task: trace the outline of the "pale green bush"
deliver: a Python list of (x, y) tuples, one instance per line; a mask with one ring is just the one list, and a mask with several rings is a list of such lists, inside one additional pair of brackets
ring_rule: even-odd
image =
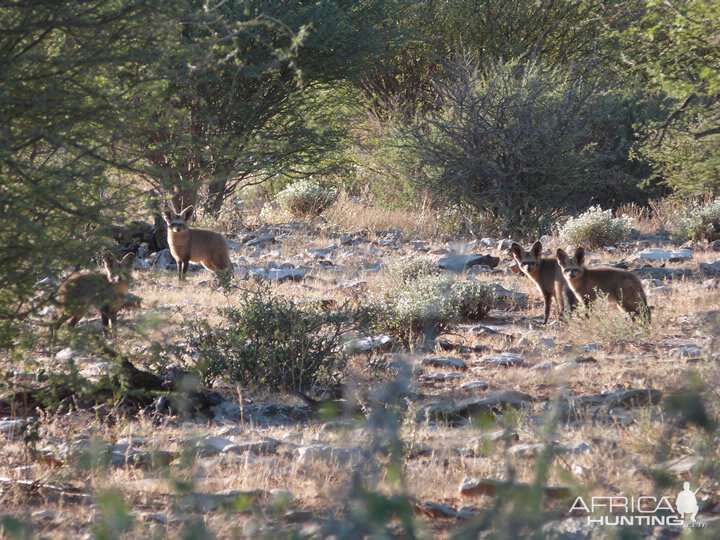
[(457, 280), (452, 286), (452, 291), (460, 316), (462, 320), (479, 320), (485, 317), (488, 313), (496, 304), (496, 298), (495, 289), (486, 283), (474, 281), (461, 281)]
[(290, 184), (277, 194), (275, 199), (280, 205), (285, 210), (295, 217), (316, 216), (331, 205), (336, 200), (338, 193), (336, 189), (332, 188), (325, 188), (315, 181), (310, 179), (306, 179)]
[(690, 238), (696, 241), (703, 240), (712, 241), (720, 239), (720, 197), (703, 205), (694, 205), (690, 207), (685, 211), (683, 216), (676, 220), (670, 227), (672, 232), (678, 236), (685, 238)]
[(407, 281), (387, 295), (387, 315), (386, 326), (407, 345), (422, 334), (427, 338), (441, 334), (450, 330), (463, 320), (471, 319), (475, 320), (483, 318), (495, 304), (494, 289), (485, 283), (468, 281), (460, 281), (449, 275), (427, 274)]
[(386, 272), (393, 286), (399, 287), (412, 281), (420, 277), (432, 275), (439, 275), (441, 270), (436, 263), (431, 260), (426, 258), (410, 257), (405, 257), (394, 260), (386, 266)]
[(614, 218), (611, 209), (604, 210), (599, 206), (593, 206), (577, 217), (569, 219), (559, 230), (559, 234), (561, 241), (579, 246), (580, 245), (590, 248), (597, 248), (612, 245), (629, 239), (632, 225), (632, 219), (624, 215), (618, 218)]

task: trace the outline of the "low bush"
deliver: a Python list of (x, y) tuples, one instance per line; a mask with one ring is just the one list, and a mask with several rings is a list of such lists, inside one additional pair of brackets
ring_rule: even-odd
[(685, 238), (689, 238), (695, 241), (705, 240), (712, 241), (720, 239), (720, 198), (711, 201), (705, 204), (697, 204), (690, 207), (685, 210), (684, 215), (677, 219), (671, 226), (673, 232), (678, 236)]
[(631, 218), (624, 216), (614, 218), (611, 209), (604, 210), (599, 206), (593, 206), (577, 217), (569, 219), (559, 230), (559, 235), (562, 241), (578, 246), (581, 245), (588, 248), (599, 248), (615, 244), (629, 239), (632, 222)]
[(647, 324), (631, 324), (629, 315), (610, 302), (605, 295), (601, 294), (590, 306), (586, 306), (580, 301), (563, 331), (563, 336), (575, 346), (583, 346), (593, 342), (607, 352), (617, 352), (626, 351), (628, 347), (632, 346), (640, 348), (650, 345), (657, 335), (653, 330), (659, 324), (656, 319), (654, 327)]
[(404, 344), (408, 345), (422, 335), (428, 340), (452, 329), (463, 320), (478, 320), (485, 316), (495, 304), (494, 290), (488, 284), (471, 281), (461, 281), (449, 275), (426, 274), (403, 282), (396, 290), (386, 293), (386, 316), (385, 325), (387, 330), (397, 335)]
[(436, 263), (429, 259), (412, 257), (405, 257), (393, 261), (386, 267), (386, 273), (394, 287), (400, 287), (407, 284), (412, 281), (421, 277), (440, 274), (441, 270)]
[(291, 184), (286, 187), (276, 195), (275, 199), (280, 205), (285, 210), (295, 217), (299, 217), (316, 216), (331, 205), (336, 199), (338, 194), (337, 190), (333, 188), (325, 188), (313, 180), (308, 180), (299, 181)]
[(320, 305), (299, 305), (291, 300), (273, 296), (266, 288), (253, 292), (247, 292), (241, 297), (238, 307), (223, 309), (224, 325), (212, 327), (205, 319), (193, 323), (189, 342), (200, 373), (206, 382), (214, 378), (220, 378), (235, 383), (260, 385), (275, 389), (304, 391), (316, 384), (331, 385), (339, 381), (346, 365), (346, 358), (342, 351), (342, 337), (346, 332), (364, 327), (374, 317), (365, 307), (345, 305), (335, 310), (323, 310)]

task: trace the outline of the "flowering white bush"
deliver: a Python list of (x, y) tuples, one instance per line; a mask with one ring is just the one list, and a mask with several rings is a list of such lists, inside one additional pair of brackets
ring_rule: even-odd
[(704, 205), (695, 205), (687, 209), (682, 217), (673, 223), (670, 228), (678, 236), (695, 240), (705, 240), (712, 241), (720, 239), (720, 197)]
[(582, 245), (586, 247), (595, 248), (611, 245), (629, 239), (632, 225), (632, 219), (624, 215), (618, 218), (613, 218), (612, 209), (604, 210), (599, 206), (594, 206), (575, 218), (571, 218), (559, 229), (559, 235), (562, 241), (573, 244), (577, 246)]
[(312, 216), (318, 215), (332, 204), (336, 200), (338, 193), (336, 189), (323, 187), (314, 180), (308, 179), (290, 184), (277, 194), (275, 199), (280, 205), (285, 210), (295, 217)]

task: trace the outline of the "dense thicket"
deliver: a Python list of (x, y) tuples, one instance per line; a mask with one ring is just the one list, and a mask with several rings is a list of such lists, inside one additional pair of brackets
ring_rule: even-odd
[(150, 30), (161, 10), (160, 2), (140, 0), (126, 2), (54, 1), (3, 2), (0, 8), (0, 205), (0, 333), (0, 346), (8, 346), (23, 320), (39, 308), (46, 298), (34, 296), (33, 285), (37, 280), (54, 274), (65, 267), (86, 263), (100, 248), (104, 238), (98, 233), (126, 203), (128, 192), (116, 188), (109, 180), (110, 166), (114, 171), (131, 170), (136, 164), (134, 157), (122, 151), (124, 125), (131, 121), (134, 89), (144, 81), (143, 65), (151, 59), (160, 44)]
[(710, 0), (684, 0), (676, 2), (647, 1), (640, 21), (620, 34), (622, 40), (621, 59), (631, 73), (638, 75), (647, 89), (666, 97), (673, 110), (663, 121), (646, 124), (641, 142), (640, 154), (651, 162), (656, 172), (670, 186), (682, 195), (720, 194), (720, 3)]

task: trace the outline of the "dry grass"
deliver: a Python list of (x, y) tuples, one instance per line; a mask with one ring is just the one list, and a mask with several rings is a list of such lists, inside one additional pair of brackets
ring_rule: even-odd
[[(523, 365), (506, 369), (478, 363), (482, 353), (435, 352), (462, 357), (469, 366), (462, 380), (427, 385), (414, 378), (410, 388), (430, 399), (460, 399), (478, 393), (461, 389), (461, 383), (477, 379), (488, 383), (491, 390), (508, 389), (526, 392), (538, 400), (527, 410), (498, 416), (492, 429), (515, 429), (520, 443), (543, 443), (549, 440), (586, 442), (591, 451), (552, 458), (545, 483), (568, 485), (579, 492), (603, 495), (625, 493), (660, 494), (648, 469), (662, 460), (701, 454), (708, 460), (720, 460), (718, 445), (702, 447), (704, 433), (664, 415), (659, 406), (639, 410), (629, 424), (599, 422), (589, 416), (586, 421), (565, 425), (544, 425), (544, 401), (562, 396), (600, 393), (619, 389), (656, 388), (669, 395), (688, 386), (688, 372), (696, 372), (708, 387), (706, 407), (716, 419), (720, 399), (715, 389), (720, 381), (718, 330), (686, 320), (719, 308), (720, 290), (702, 288), (698, 280), (673, 282), (648, 292), (654, 321), (647, 327), (632, 323), (626, 315), (611, 306), (595, 305), (588, 317), (576, 316), (567, 322), (553, 321), (546, 329), (541, 323), (542, 302), (529, 279), (507, 273), (490, 275), (505, 286), (527, 292), (530, 302), (526, 309), (493, 314), (500, 318), (482, 323), (498, 330), (497, 334), (479, 333), (478, 324), (466, 325), (447, 339), (469, 345), (484, 345), (492, 352), (516, 351), (526, 359)], [(252, 515), (224, 511), (196, 512), (181, 508), (179, 482), (185, 482), (196, 492), (214, 492), (225, 489), (288, 489), (295, 497), (294, 507), (322, 514), (339, 515), (353, 474), (350, 467), (335, 463), (300, 463), (293, 448), (319, 440), (340, 448), (364, 447), (372, 438), (372, 432), (361, 425), (345, 431), (323, 431), (321, 421), (281, 427), (234, 424), (225, 426), (177, 421), (159, 421), (149, 416), (129, 417), (109, 422), (101, 413), (41, 414), (38, 446), (53, 453), (82, 433), (109, 443), (130, 435), (150, 439), (149, 448), (178, 451), (189, 438), (211, 434), (242, 442), (270, 438), (281, 441), (276, 454), (200, 458), (187, 464), (175, 463), (165, 470), (127, 466), (84, 469), (78, 462), (44, 463), (31, 455), (22, 441), (5, 438), (0, 454), (0, 478), (73, 486), (92, 496), (109, 488), (119, 489), (127, 506), (137, 513), (133, 535), (178, 537), (188, 521), (158, 523), (148, 516), (156, 512), (201, 521), (216, 537), (253, 536)], [(489, 497), (462, 498), (457, 488), (466, 476), (533, 481), (537, 472), (535, 459), (512, 454), (509, 449), (516, 441), (487, 443), (479, 427), (429, 426), (415, 423), (412, 404), (398, 434), (408, 444), (425, 445), (430, 451), (403, 460), (403, 487), (412, 497), (461, 507), (468, 504), (487, 509), (495, 502)], [(141, 310), (122, 313), (123, 319), (144, 329), (144, 334), (123, 333), (114, 345), (128, 352), (152, 342), (179, 342), (190, 319), (202, 318), (219, 323), (218, 309), (237, 303), (241, 290), (226, 294), (213, 290), (208, 272), (192, 276), (180, 285), (173, 273), (139, 272), (131, 291), (143, 299)], [(63, 538), (82, 537), (104, 512), (97, 504), (86, 504), (16, 487), (2, 487), (1, 510), (36, 526), (32, 534)], [(358, 270), (361, 261), (407, 255), (406, 247), (381, 256), (365, 243), (337, 263), (344, 268), (334, 275), (312, 271), (307, 282), (272, 285), (274, 295), (346, 300), (346, 293), (335, 289), (336, 282), (348, 279), (366, 280), (368, 295), (383, 290), (383, 274)], [(325, 216), (337, 228), (349, 231), (397, 228), (429, 239), (437, 234), (437, 225), (424, 213), (395, 215), (345, 199)], [(351, 360), (348, 381), (368, 404), (389, 375), (371, 368), (362, 355)], [(324, 235), (309, 238), (300, 233), (287, 237), (259, 262), (293, 258), (309, 247), (324, 247), (335, 241)], [(705, 343), (706, 357), (684, 358), (670, 354), (677, 342), (700, 339), (707, 334), (715, 337)], [(398, 485), (380, 465), (372, 487), (385, 494), (398, 492)], [(533, 366), (548, 361), (573, 363), (578, 356), (593, 356), (596, 362), (559, 369), (533, 370)], [(295, 398), (242, 388), (243, 398), (290, 402)], [(715, 502), (720, 500), (718, 479), (710, 471), (703, 494)], [(697, 252), (691, 262), (669, 266), (682, 267), (717, 259), (717, 254)], [(437, 536), (446, 535), (458, 522), (427, 523)], [(619, 259), (617, 254), (591, 253), (590, 259), (605, 263)], [(567, 503), (553, 503), (557, 515), (566, 515)], [(421, 357), (404, 353), (394, 356), (415, 363)], [(32, 514), (41, 510), (57, 511), (57, 515)], [(581, 348), (592, 343), (598, 348), (585, 352)], [(387, 463), (387, 456), (377, 455), (379, 464)], [(679, 474), (677, 479), (686, 479), (696, 472)], [(422, 368), (426, 374), (444, 369)], [(4, 361), (2, 369), (18, 368)], [(271, 517), (257, 515), (257, 523)]]
[(428, 206), (413, 210), (389, 209), (375, 206), (370, 203), (352, 198), (343, 193), (338, 199), (323, 215), (328, 222), (339, 229), (350, 232), (365, 230), (374, 232), (391, 229), (395, 229), (422, 238), (433, 238), (442, 232), (442, 226), (438, 221), (436, 213)]
[(648, 206), (640, 206), (634, 203), (624, 204), (619, 207), (615, 213), (617, 216), (626, 215), (634, 219), (633, 226), (642, 233), (654, 233), (658, 230), (662, 229), (667, 230), (672, 223), (677, 220), (684, 210), (687, 204), (686, 202), (674, 201), (668, 199), (651, 201)]

